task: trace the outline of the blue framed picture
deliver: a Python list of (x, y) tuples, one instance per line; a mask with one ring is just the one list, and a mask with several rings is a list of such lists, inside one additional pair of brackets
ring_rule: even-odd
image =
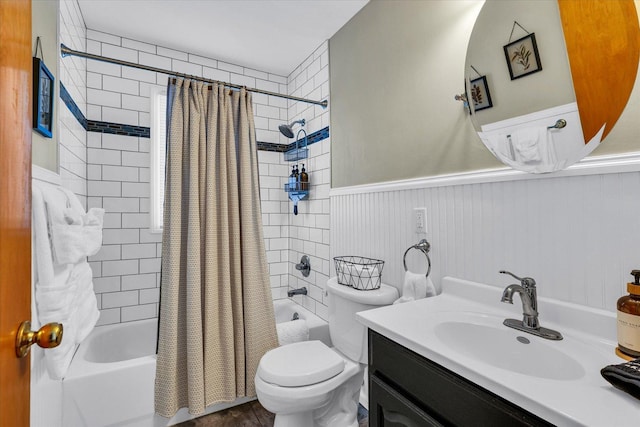
[(54, 94), (54, 88), (55, 78), (41, 59), (34, 57), (33, 60), (33, 129), (45, 136), (52, 139), (53, 122)]

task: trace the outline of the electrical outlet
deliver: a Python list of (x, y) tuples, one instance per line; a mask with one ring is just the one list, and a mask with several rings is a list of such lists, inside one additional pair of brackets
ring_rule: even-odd
[(415, 233), (420, 234), (427, 234), (427, 227), (426, 208), (414, 208), (414, 215)]

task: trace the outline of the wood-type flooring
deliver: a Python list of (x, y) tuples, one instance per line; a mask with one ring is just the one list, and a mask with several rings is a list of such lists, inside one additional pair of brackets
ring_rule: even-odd
[[(176, 425), (176, 427), (273, 427), (275, 416), (262, 407), (258, 401), (256, 400), (218, 412), (187, 421)], [(368, 419), (362, 411), (365, 408), (359, 408), (359, 427), (368, 427)]]

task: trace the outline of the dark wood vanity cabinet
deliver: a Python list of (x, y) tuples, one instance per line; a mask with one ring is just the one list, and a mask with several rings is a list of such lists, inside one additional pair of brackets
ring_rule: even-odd
[(369, 427), (376, 427), (487, 426), (493, 427), (504, 426), (549, 426), (553, 425), (456, 374), (369, 329)]

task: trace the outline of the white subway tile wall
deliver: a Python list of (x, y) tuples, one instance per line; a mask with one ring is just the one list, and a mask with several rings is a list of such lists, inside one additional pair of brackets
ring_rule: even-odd
[(288, 221), (287, 196), (283, 189), (287, 177), (286, 166), (282, 166), (283, 158), (283, 153), (263, 151), (258, 151), (260, 183), (260, 192), (263, 226), (265, 245), (270, 273), (270, 282), (273, 299), (285, 298), (288, 282), (287, 265), (288, 259)]
[[(90, 260), (94, 273), (95, 287), (101, 306), (101, 325), (157, 316), (159, 295), (161, 234), (149, 232), (150, 173), (149, 168), (149, 139), (89, 132), (87, 158), (89, 207), (103, 207), (106, 211), (103, 249)], [(286, 93), (289, 87), (287, 78), (146, 43), (87, 29), (87, 48), (89, 52), (188, 73)], [(165, 87), (168, 76), (89, 60), (87, 67), (87, 119), (149, 126), (150, 86)], [(291, 208), (283, 187), (289, 172), (282, 153), (260, 151), (258, 155), (265, 240), (273, 298), (285, 298), (290, 275), (289, 254), (289, 219)], [(258, 94), (253, 94), (257, 139), (263, 142), (290, 143), (277, 129), (278, 125), (289, 121), (289, 108), (285, 100)], [(328, 179), (328, 174), (313, 174), (313, 166), (309, 169), (313, 186), (315, 179)], [(321, 155), (323, 143), (328, 157), (328, 141), (310, 147)], [(316, 215), (302, 207), (303, 217), (310, 218)], [(304, 305), (312, 307), (315, 303), (309, 301)], [(328, 215), (328, 196), (325, 210)]]
[[(87, 202), (87, 173), (86, 160), (87, 132), (67, 107), (62, 99), (56, 94), (58, 101), (56, 108), (58, 108), (59, 168), (63, 186), (73, 191), (79, 198), (85, 207)], [(86, 51), (86, 28), (77, 2), (61, 1), (59, 5), (59, 24), (60, 42), (75, 50)], [(87, 108), (86, 97), (86, 72), (87, 60), (77, 57), (71, 57), (63, 59), (58, 58), (59, 70), (59, 80), (65, 87), (81, 111), (86, 115)]]
[(157, 316), (158, 305), (160, 264), (158, 255), (161, 250), (161, 235), (149, 232), (148, 200), (149, 196), (149, 145), (141, 142), (143, 138), (90, 132), (87, 154), (89, 174), (88, 181), (89, 207), (103, 207), (106, 212), (103, 234), (103, 246), (97, 254), (89, 258), (94, 272), (94, 288), (99, 297), (101, 313), (99, 325), (136, 320)]
[[(289, 277), (288, 288), (292, 289), (306, 286), (308, 291), (306, 296), (295, 296), (294, 300), (326, 320), (328, 312), (325, 288), (330, 272), (330, 256), (329, 252), (330, 236), (330, 201), (329, 197), (330, 179), (330, 137), (310, 146), (308, 158), (294, 163), (304, 164), (309, 176), (310, 185), (308, 198), (298, 203), (298, 215), (292, 215), (293, 203), (287, 203), (287, 210), (289, 218), (289, 258), (288, 269)], [(319, 100), (329, 99), (328, 46), (328, 42), (324, 42), (288, 76), (288, 93), (295, 96)], [(310, 134), (329, 126), (330, 109), (310, 104), (285, 100), (288, 106), (288, 122), (304, 118), (306, 122), (305, 130)], [(304, 254), (310, 257), (311, 273), (307, 278), (294, 268)], [(285, 177), (291, 172), (288, 164)], [(275, 99), (270, 102), (280, 102)]]

